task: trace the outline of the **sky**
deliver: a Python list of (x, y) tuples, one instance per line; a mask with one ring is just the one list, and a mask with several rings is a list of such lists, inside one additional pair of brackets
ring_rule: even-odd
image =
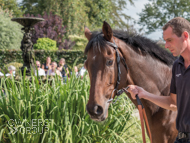
[[(149, 2), (148, 0), (134, 0), (134, 2), (135, 6), (131, 6), (128, 2), (127, 9), (124, 10), (124, 14), (125, 13), (133, 18), (137, 21), (138, 21), (139, 17), (137, 14), (138, 13), (140, 13), (144, 7), (145, 4)], [(144, 35), (144, 36), (153, 40), (157, 40), (162, 39), (162, 30), (157, 30), (157, 31), (152, 33), (148, 35)], [(138, 29), (139, 27), (140, 29), (140, 27), (137, 23), (134, 27)], [(17, 2), (21, 2), (23, 0), (17, 0)]]
[[(124, 10), (124, 14), (125, 13), (133, 18), (137, 21), (139, 20), (139, 15), (138, 17), (137, 13), (141, 13), (142, 11), (143, 8), (144, 10), (144, 5), (150, 2), (147, 0), (134, 0), (134, 2), (135, 6), (131, 6), (130, 4), (127, 5), (127, 9)], [(148, 35), (144, 35), (144, 36), (153, 40), (157, 40), (162, 39), (162, 30), (160, 29), (161, 30), (157, 30), (157, 31), (152, 33)], [(140, 29), (140, 25), (136, 24), (134, 27), (138, 29), (139, 27)]]

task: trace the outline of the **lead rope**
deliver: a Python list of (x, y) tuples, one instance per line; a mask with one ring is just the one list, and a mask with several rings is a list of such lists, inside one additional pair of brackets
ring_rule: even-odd
[[(138, 94), (135, 96), (137, 101), (139, 114), (140, 115), (141, 127), (143, 142), (144, 143), (146, 143), (145, 133), (144, 122), (146, 125), (146, 127), (148, 131), (149, 139), (150, 137), (150, 142), (152, 143), (152, 138), (149, 125), (148, 122), (148, 120), (146, 114), (145, 109), (140, 99), (139, 98)], [(127, 90), (129, 87), (125, 88), (123, 88), (127, 93), (128, 91)]]

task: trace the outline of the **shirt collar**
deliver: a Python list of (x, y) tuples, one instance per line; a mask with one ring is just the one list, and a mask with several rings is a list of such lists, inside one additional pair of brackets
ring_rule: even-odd
[(184, 64), (184, 59), (180, 54), (179, 60), (178, 58), (178, 63), (182, 64), (183, 66)]

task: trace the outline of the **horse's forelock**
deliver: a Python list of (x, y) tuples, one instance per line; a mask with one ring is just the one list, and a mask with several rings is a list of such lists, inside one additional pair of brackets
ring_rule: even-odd
[(102, 32), (94, 32), (92, 33), (92, 37), (91, 39), (88, 43), (85, 49), (85, 54), (87, 54), (89, 50), (93, 49), (94, 52), (99, 51), (97, 52), (103, 53), (105, 52), (107, 47), (108, 47), (107, 42), (104, 38)]

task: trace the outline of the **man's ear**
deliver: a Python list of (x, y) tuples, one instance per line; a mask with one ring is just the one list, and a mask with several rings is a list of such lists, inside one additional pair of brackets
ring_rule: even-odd
[(84, 25), (84, 30), (85, 36), (88, 40), (89, 41), (91, 39), (92, 35), (91, 31), (85, 26)]
[(185, 31), (182, 33), (185, 39), (189, 39), (190, 37), (189, 38), (189, 33), (186, 31)]
[(103, 35), (104, 33), (104, 37), (107, 41), (114, 42), (112, 40), (113, 34), (112, 30), (109, 24), (105, 21), (104, 21), (102, 29)]

